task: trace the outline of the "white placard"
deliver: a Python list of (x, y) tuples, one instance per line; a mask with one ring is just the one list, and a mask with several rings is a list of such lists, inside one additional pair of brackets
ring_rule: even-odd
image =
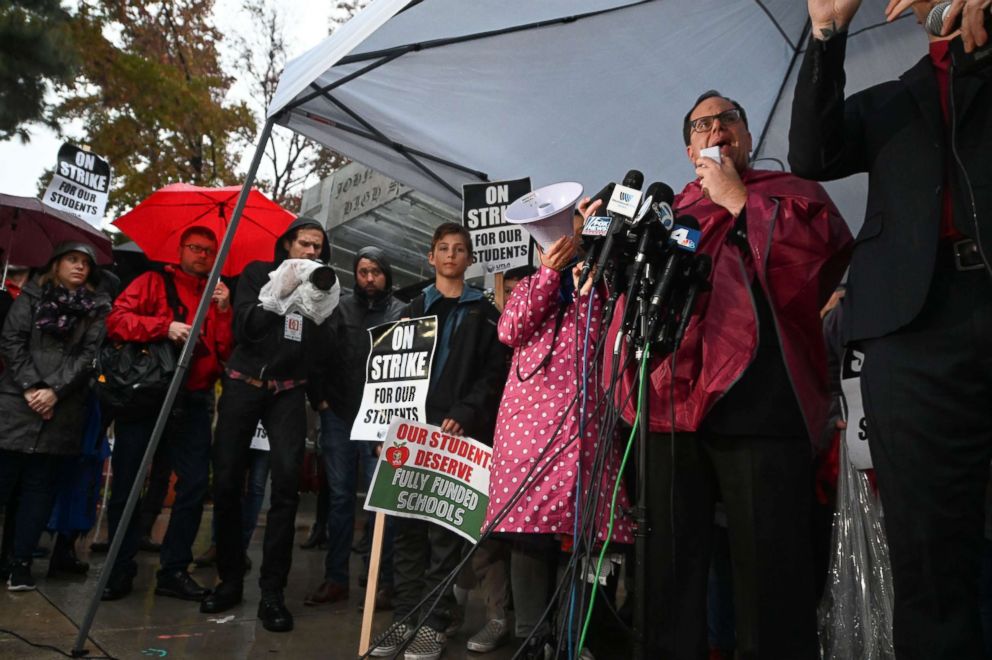
[(430, 382), (431, 366), (436, 343), (437, 317), (433, 315), (383, 324), (369, 329), (371, 347), (367, 362), (366, 381), (360, 408), (351, 431), (351, 439), (358, 441), (383, 441), (393, 418), (402, 418), (416, 422), (426, 423), (426, 400)]
[(43, 200), (45, 204), (72, 214), (86, 221), (97, 228), (101, 228), (102, 222), (108, 199), (111, 179), (111, 170), (108, 162), (96, 155), (65, 142), (60, 148), (55, 172), (46, 190)]
[(864, 411), (861, 389), (861, 380), (860, 375), (864, 357), (862, 352), (851, 349), (847, 349), (844, 354), (841, 373), (841, 384), (845, 402), (847, 426), (845, 434), (845, 441), (847, 445), (849, 459), (857, 470), (872, 469), (872, 464), (868, 443), (869, 439), (867, 421)]

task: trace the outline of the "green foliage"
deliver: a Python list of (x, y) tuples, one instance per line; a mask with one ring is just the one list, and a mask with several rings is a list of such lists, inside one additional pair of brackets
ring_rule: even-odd
[(222, 36), (210, 22), (213, 0), (165, 0), (157, 3), (138, 0), (95, 0), (81, 5), (73, 25), (73, 36), (81, 55), (81, 77), (54, 114), (59, 123), (80, 119), (84, 129), (81, 141), (110, 162), (115, 174), (108, 212), (113, 216), (131, 207), (162, 186), (176, 182), (207, 186), (236, 183), (237, 144), (252, 140), (257, 126), (247, 105), (225, 100), (233, 79), (221, 69), (217, 46)]
[(45, 110), (45, 95), (49, 82), (58, 83), (70, 79), (76, 58), (68, 37), (68, 15), (62, 8), (59, 0), (26, 0), (22, 1), (0, 0), (0, 140), (6, 140), (16, 135), (26, 142), (29, 136), (23, 124), (30, 121), (42, 120)]

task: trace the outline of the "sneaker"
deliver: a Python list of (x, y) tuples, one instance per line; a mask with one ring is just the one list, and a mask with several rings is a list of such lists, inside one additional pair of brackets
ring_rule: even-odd
[(384, 632), (380, 637), (373, 641), (373, 642), (368, 654), (374, 657), (389, 657), (395, 655), (400, 648), (410, 636), (412, 632), (406, 623), (398, 625), (393, 625)]
[(10, 573), (7, 581), (8, 591), (30, 591), (36, 589), (36, 583), (30, 572), (30, 563), (13, 560), (10, 565)]
[(406, 649), (404, 656), (404, 660), (438, 660), (443, 652), (446, 644), (447, 638), (443, 632), (436, 630), (430, 626), (424, 625), (417, 631), (416, 635), (411, 643)]
[(498, 648), (505, 643), (509, 636), (509, 627), (506, 619), (490, 619), (483, 628), (469, 639), (467, 643), (467, 649), (471, 651), (482, 653), (488, 653)]

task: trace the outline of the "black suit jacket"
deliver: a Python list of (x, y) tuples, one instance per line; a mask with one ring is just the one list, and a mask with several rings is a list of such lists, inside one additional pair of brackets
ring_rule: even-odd
[[(823, 42), (811, 38), (798, 78), (793, 105), (789, 160), (795, 174), (815, 180), (837, 179), (859, 172), (869, 172), (869, 186), (865, 222), (856, 240), (849, 273), (844, 330), (846, 342), (884, 336), (908, 324), (919, 314), (927, 295), (934, 270), (945, 181), (952, 187), (955, 226), (964, 234), (978, 240), (986, 255), (992, 255), (992, 66), (967, 76), (952, 75), (952, 105), (955, 122), (954, 136), (943, 120), (936, 77), (928, 55), (896, 80), (882, 83), (844, 99), (846, 34)], [(956, 144), (961, 163), (957, 163), (951, 148), (952, 140)]]

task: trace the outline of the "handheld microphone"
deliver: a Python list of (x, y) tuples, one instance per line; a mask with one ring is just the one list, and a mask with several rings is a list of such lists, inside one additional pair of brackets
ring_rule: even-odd
[[(983, 46), (975, 48), (971, 53), (964, 52), (962, 39), (958, 38), (951, 42), (950, 50), (955, 69), (959, 74), (964, 75), (971, 73), (992, 64), (992, 38)], [(937, 37), (942, 36), (952, 4), (945, 0), (934, 5), (928, 14), (925, 23), (925, 28), (930, 35)], [(987, 33), (992, 33), (992, 12), (983, 10), (985, 14), (984, 26)], [(959, 13), (948, 33), (950, 34), (961, 28), (962, 18)]]
[[(604, 233), (602, 229), (602, 222), (595, 223), (595, 229), (590, 228), (590, 217), (583, 229), (583, 235), (590, 238), (584, 240), (587, 253), (578, 282), (578, 289), (581, 289), (587, 280), (594, 264), (599, 263), (599, 256), (609, 253), (605, 248), (612, 249), (612, 237), (622, 229), (623, 217), (610, 212), (610, 224)], [(639, 189), (643, 182), (643, 174), (636, 170), (629, 170), (619, 187), (630, 188), (636, 185)], [(593, 197), (590, 204), (595, 201), (611, 199), (615, 196), (618, 186), (614, 183), (609, 183)]]
[[(930, 35), (937, 37), (942, 36), (944, 29), (952, 4), (950, 1), (945, 1), (935, 4), (930, 10), (925, 21), (925, 28)], [(961, 13), (955, 19), (951, 29), (948, 31), (948, 35), (961, 28), (962, 20)]]

